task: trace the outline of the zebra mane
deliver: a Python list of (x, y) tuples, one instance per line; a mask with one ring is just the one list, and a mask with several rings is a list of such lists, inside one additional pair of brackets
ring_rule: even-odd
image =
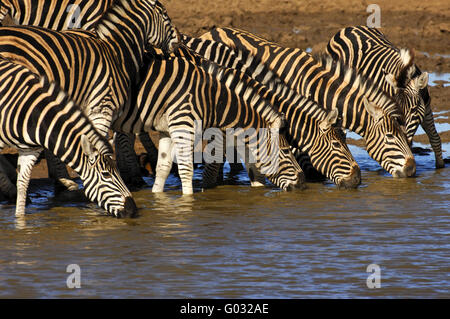
[(397, 75), (396, 74), (396, 79), (398, 87), (402, 88), (406, 87), (409, 81), (413, 77), (416, 72), (416, 68), (414, 64), (415, 52), (411, 49), (412, 50), (404, 49), (403, 48), (399, 50), (399, 57), (401, 61), (402, 65), (402, 66)]
[(399, 108), (392, 98), (386, 94), (370, 79), (361, 74), (355, 69), (348, 66), (340, 61), (336, 61), (329, 54), (321, 53), (313, 56), (314, 59), (318, 61), (325, 70), (338, 76), (339, 80), (349, 83), (355, 88), (365, 92), (365, 96), (370, 100), (377, 103), (377, 104), (383, 111), (387, 115), (394, 118), (403, 118), (403, 115)]

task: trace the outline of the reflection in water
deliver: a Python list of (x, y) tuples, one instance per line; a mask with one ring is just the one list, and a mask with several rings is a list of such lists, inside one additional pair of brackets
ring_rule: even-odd
[[(44, 297), (207, 298), (384, 297), (448, 297), (448, 279), (450, 220), (448, 208), (450, 203), (450, 169), (434, 170), (434, 156), (431, 152), (417, 159), (417, 177), (408, 179), (393, 179), (360, 148), (349, 146), (362, 169), (362, 186), (355, 190), (341, 190), (329, 182), (308, 184), (308, 189), (285, 192), (269, 187), (252, 189), (244, 172), (229, 185), (183, 197), (179, 180), (171, 176), (165, 193), (153, 194), (150, 188), (133, 194), (140, 209), (138, 218), (129, 220), (108, 217), (92, 203), (62, 203), (52, 199), (33, 204), (24, 221), (14, 218), (14, 205), (0, 207), (0, 284), (0, 297), (40, 298)], [(366, 266), (374, 263), (381, 266), (381, 289), (369, 290), (366, 285)], [(81, 289), (69, 290), (66, 285), (68, 264), (78, 264), (82, 270)], [(194, 185), (200, 185), (201, 173), (196, 171)], [(450, 149), (450, 144), (443, 144), (446, 155)]]

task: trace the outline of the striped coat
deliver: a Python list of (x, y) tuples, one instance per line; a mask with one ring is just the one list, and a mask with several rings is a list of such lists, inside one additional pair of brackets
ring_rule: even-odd
[(45, 148), (71, 167), (79, 174), (83, 182), (86, 196), (110, 213), (118, 217), (135, 216), (137, 209), (131, 194), (123, 183), (113, 160), (113, 151), (106, 139), (98, 132), (76, 104), (54, 83), (48, 83), (46, 79), (38, 76), (22, 66), (0, 58), (0, 150), (7, 146), (16, 148), (19, 152), (17, 186), (18, 194), (17, 198), (16, 215), (21, 215), (25, 214), (26, 194), (31, 175), (32, 168), (38, 158), (40, 152)]
[(351, 130), (364, 137), (369, 155), (376, 160), (389, 172), (396, 177), (403, 177), (415, 175), (415, 162), (402, 127), (403, 116), (399, 112), (396, 104), (373, 83), (358, 74), (353, 70), (346, 67), (341, 63), (334, 62), (329, 58), (324, 57), (316, 59), (299, 49), (284, 48), (245, 31), (227, 28), (216, 28), (205, 34), (200, 38), (222, 42), (234, 50), (249, 54), (267, 67), (273, 72), (288, 86), (302, 95), (307, 96), (328, 110), (337, 109), (342, 120), (342, 127)]
[(436, 168), (445, 167), (442, 155), (441, 141), (435, 127), (433, 115), (430, 104), (431, 99), (427, 88), (428, 80), (428, 74), (421, 71), (414, 62), (414, 52), (407, 49), (400, 49), (393, 45), (380, 30), (363, 26), (343, 28), (334, 35), (327, 45), (327, 51), (334, 59), (339, 60), (357, 69), (363, 74), (380, 85), (383, 90), (397, 102), (405, 118), (406, 133), (410, 145), (419, 125), (421, 125), (428, 136), (436, 157)]

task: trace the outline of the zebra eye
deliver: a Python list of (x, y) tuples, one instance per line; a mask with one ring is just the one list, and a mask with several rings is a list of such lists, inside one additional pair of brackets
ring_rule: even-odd
[(340, 148), (341, 144), (339, 142), (335, 141), (333, 142), (332, 143), (333, 147), (336, 149)]
[(109, 172), (105, 171), (101, 173), (104, 179), (111, 179), (111, 174)]
[(386, 136), (387, 139), (394, 139), (394, 135), (390, 133), (387, 133)]

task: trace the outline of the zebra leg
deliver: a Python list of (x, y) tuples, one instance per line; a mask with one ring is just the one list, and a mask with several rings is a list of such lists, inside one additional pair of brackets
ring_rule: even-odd
[(155, 175), (155, 181), (152, 190), (153, 193), (159, 193), (164, 191), (164, 186), (168, 176), (169, 176), (172, 166), (173, 161), (172, 156), (172, 149), (173, 147), (171, 138), (166, 134), (161, 133), (160, 140), (159, 139), (158, 157)]
[(195, 134), (193, 126), (188, 128), (172, 130), (170, 134), (172, 138), (173, 144), (178, 165), (178, 169), (180, 178), (181, 179), (183, 195), (193, 195), (193, 162), (194, 140), (194, 134)]
[[(205, 164), (202, 176), (203, 189), (209, 189), (213, 188), (217, 186), (220, 180), (223, 184), (223, 163), (219, 162), (217, 157), (221, 155), (222, 162), (225, 149), (224, 141), (224, 137), (222, 132), (219, 134), (215, 134), (213, 139), (209, 139), (207, 144), (203, 152), (204, 156), (203, 156)], [(223, 151), (222, 154), (217, 154), (216, 152), (221, 147)]]
[(79, 187), (77, 183), (71, 180), (69, 175), (65, 164), (63, 163), (49, 151), (45, 149), (45, 155), (47, 162), (49, 178), (53, 179), (55, 182), (55, 195), (65, 190), (71, 191), (75, 191), (79, 189)]
[(125, 183), (132, 188), (140, 188), (146, 184), (142, 177), (141, 172), (135, 151), (134, 150), (134, 144), (135, 138), (134, 134), (127, 134), (118, 132), (114, 132), (114, 140), (116, 151), (118, 167), (122, 177)]
[(5, 195), (8, 200), (16, 199), (17, 194), (17, 190), (15, 186), (11, 181), (7, 173), (6, 174), (6, 169), (4, 168), (2, 163), (0, 163), (0, 193), (4, 195)]
[[(202, 184), (203, 189), (210, 189), (216, 187), (218, 182), (217, 180), (220, 173), (220, 168), (224, 166), (220, 163), (208, 163), (210, 164), (206, 164), (203, 171), (202, 176), (203, 186)], [(222, 173), (223, 175), (223, 171), (222, 169)]]
[(16, 211), (15, 214), (17, 216), (22, 216), (25, 214), (25, 210), (27, 195), (27, 191), (31, 177), (32, 169), (37, 160), (42, 149), (35, 150), (19, 151), (18, 166), (17, 191)]
[(230, 176), (234, 176), (240, 173), (244, 168), (242, 164), (239, 159), (238, 153), (236, 148), (233, 149), (234, 153), (233, 158), (236, 159), (232, 162), (234, 163), (229, 163), (230, 167)]
[(428, 137), (433, 150), (435, 154), (435, 165), (437, 169), (442, 168), (446, 166), (443, 159), (442, 152), (441, 140), (439, 135), (435, 127), (433, 114), (430, 105), (427, 105), (425, 117), (423, 123), (421, 124)]
[(140, 140), (146, 151), (150, 162), (150, 166), (153, 172), (154, 173), (155, 173), (158, 159), (158, 150), (153, 142), (150, 137), (148, 132), (143, 132), (138, 135)]
[(8, 176), (9, 180), (13, 182), (14, 185), (16, 180), (17, 180), (17, 176), (16, 165), (11, 164), (8, 160), (4, 155), (0, 155), (0, 165), (3, 169), (5, 174)]

